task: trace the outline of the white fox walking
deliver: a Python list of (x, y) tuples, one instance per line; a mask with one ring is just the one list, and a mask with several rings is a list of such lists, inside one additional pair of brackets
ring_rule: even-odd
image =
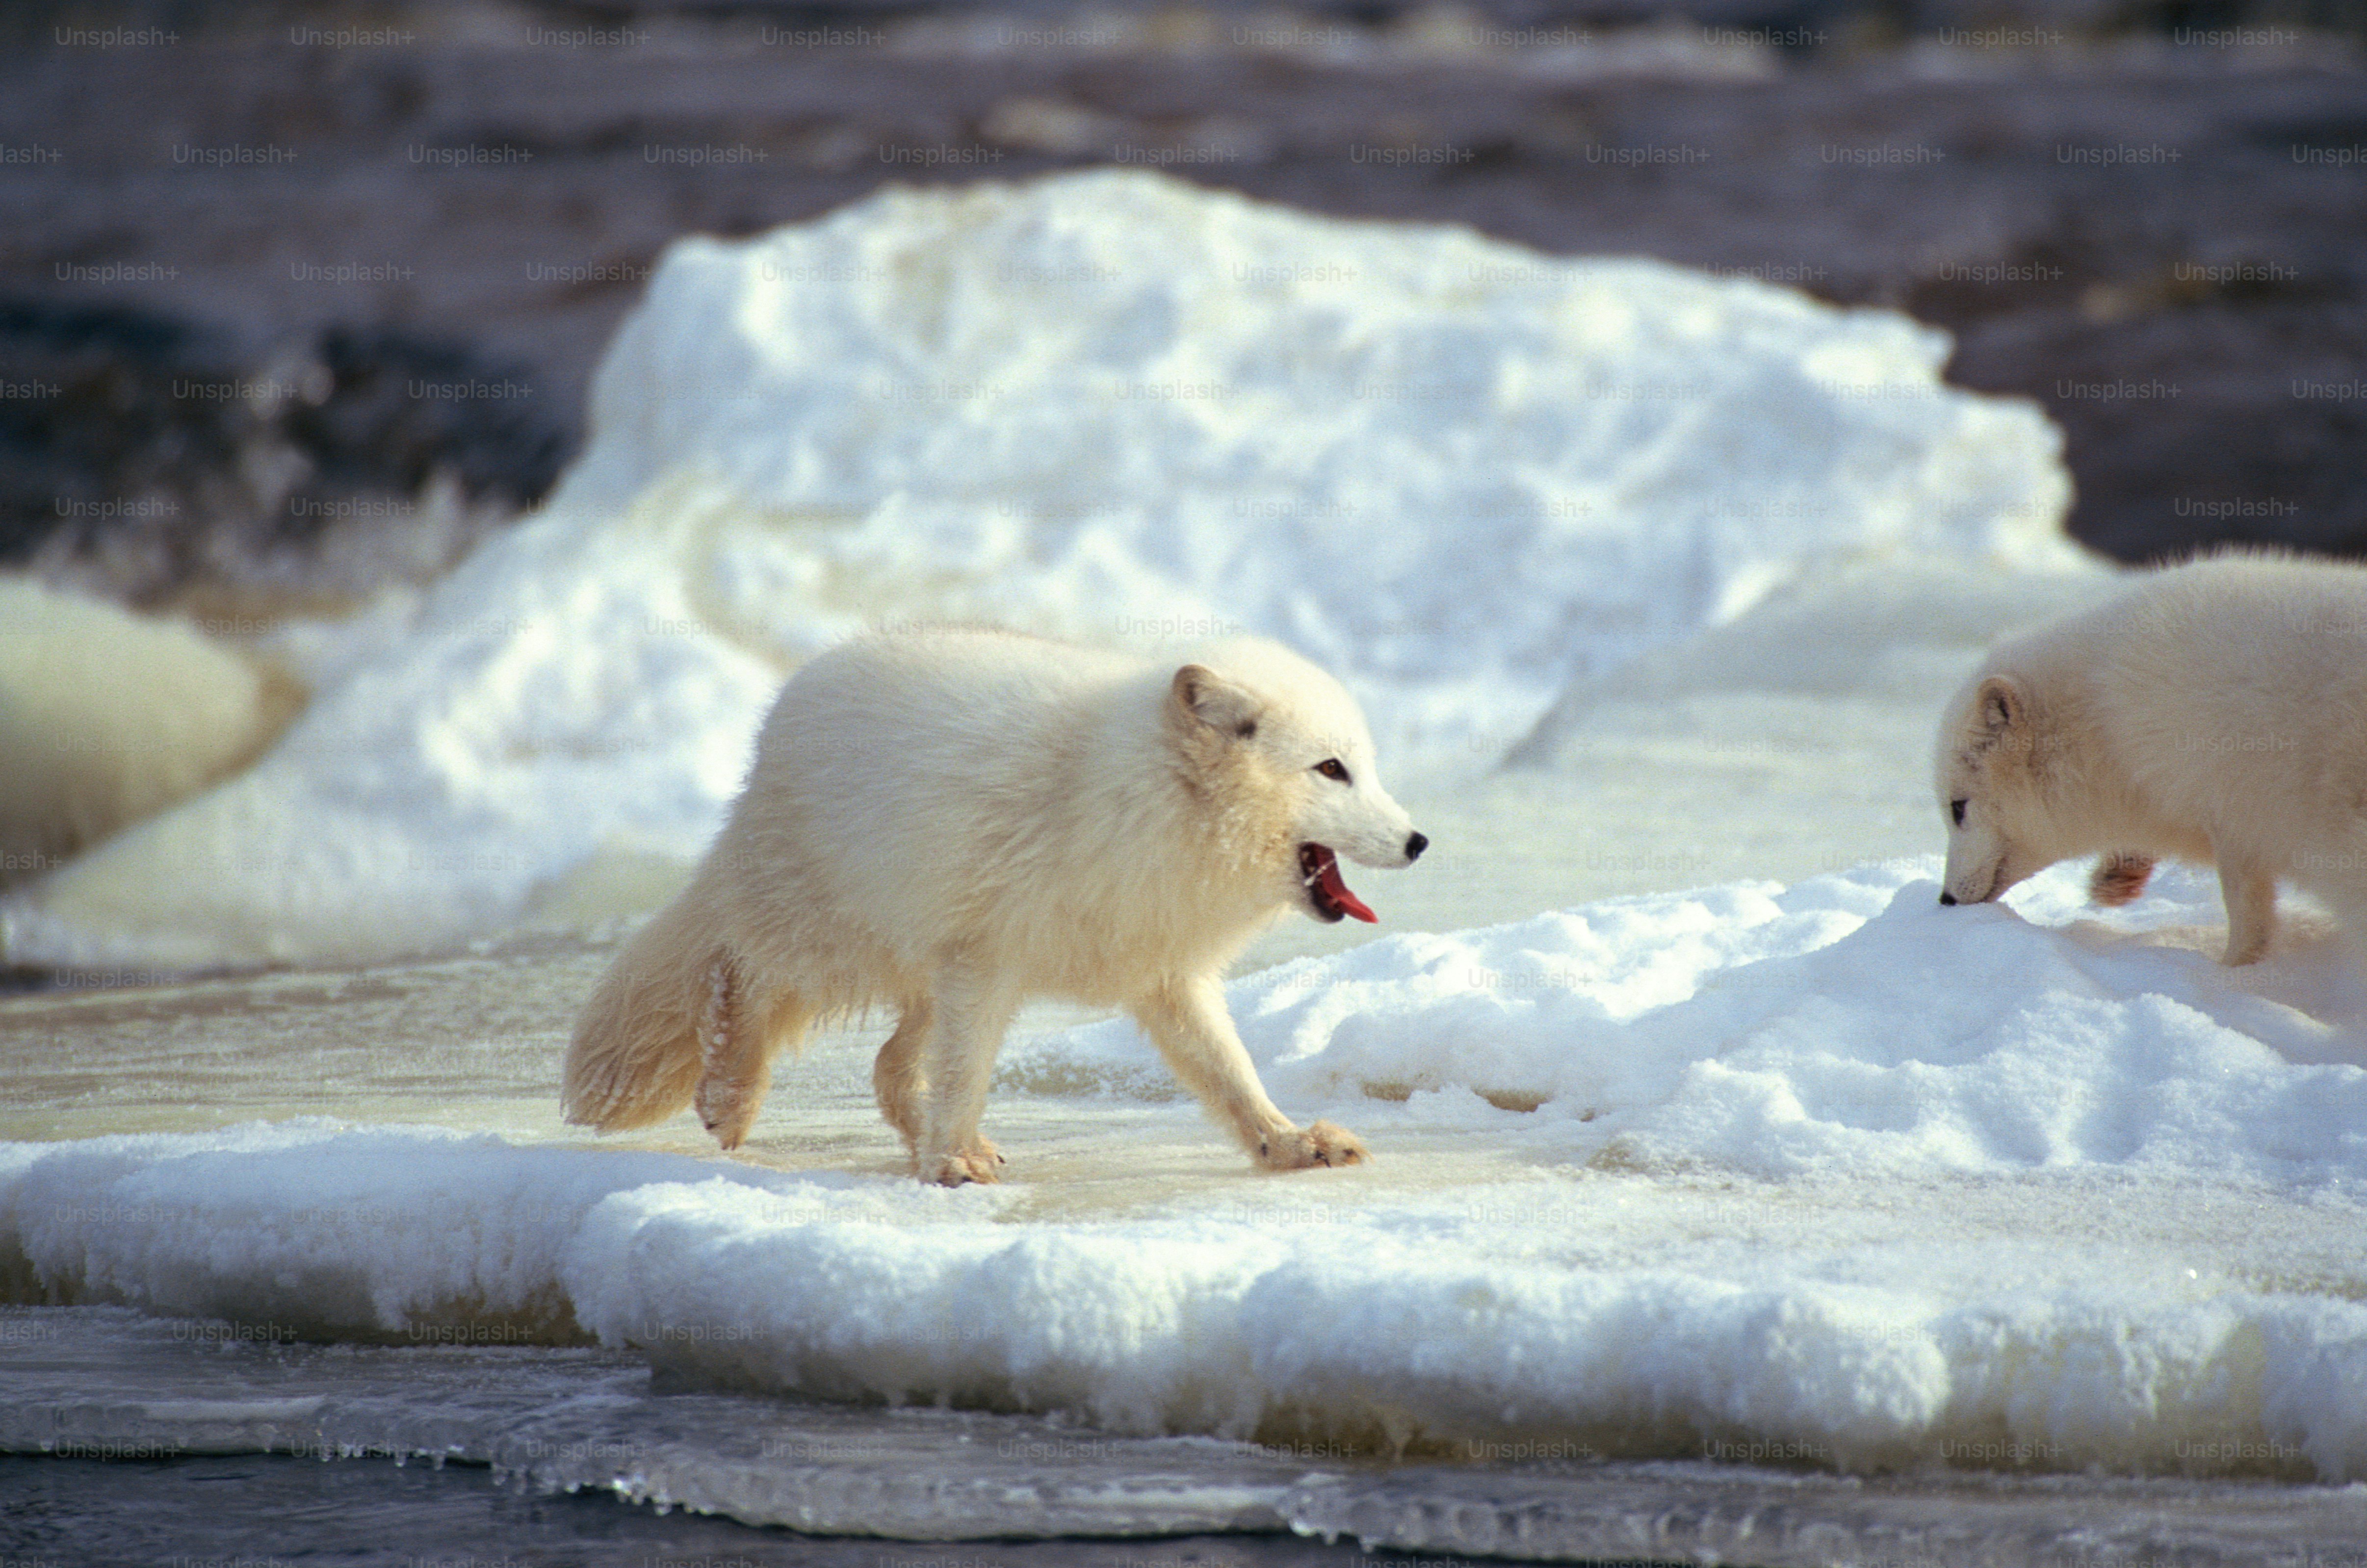
[(1180, 1078), (1263, 1166), (1280, 1170), (1366, 1159), (1356, 1137), (1327, 1121), (1298, 1128), (1268, 1100), (1224, 1007), (1221, 973), (1258, 928), (1292, 906), (1323, 920), (1375, 918), (1341, 878), (1339, 856), (1382, 868), (1410, 865), (1428, 842), (1380, 785), (1362, 712), (1331, 677), (1277, 644), (1247, 638), (1217, 645), (1179, 668), (1003, 632), (951, 630), (862, 637), (813, 660), (784, 689), (764, 728), (746, 787), (689, 887), (635, 937), (605, 976), (581, 1019), (565, 1067), (566, 1116), (607, 1130), (649, 1125), (691, 1103), (726, 1149), (742, 1143), (766, 1094), (773, 1055), (796, 1045), (819, 1018), (883, 1003), (900, 1014), (873, 1073), (881, 1111), (904, 1140), (924, 1181), (994, 1181), (1001, 1156), (979, 1131), (993, 1059), (1008, 1023), (1028, 998), (1057, 997), (1131, 1010)]

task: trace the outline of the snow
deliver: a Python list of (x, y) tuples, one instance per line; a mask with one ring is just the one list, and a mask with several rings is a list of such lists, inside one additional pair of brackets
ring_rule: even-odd
[[(2001, 906), (1942, 908), (1932, 858), (1818, 877), (1788, 889), (1766, 883), (1620, 899), (1478, 931), (1385, 937), (1336, 957), (1276, 965), (1236, 986), (1236, 1017), (1271, 1091), (1309, 1101), (1361, 1093), (1470, 1094), (1583, 1122), (1595, 1155), (1664, 1166), (1701, 1161), (1769, 1179), (1816, 1175), (1851, 1179), (2102, 1165), (2294, 1181), (2367, 1178), (2367, 1080), (2353, 1065), (2310, 1065), (2336, 1032), (2316, 1017), (2227, 978), (2191, 948), (2144, 945), (2081, 913), (2083, 868), (2062, 866), (2010, 901), (2068, 927), (2035, 926)], [(1132, 1025), (1116, 1021), (1010, 1053), (1006, 1074), (1138, 1084), (1161, 1070)], [(2344, 1018), (2367, 1017), (2367, 987), (2322, 931), (2251, 985), (2282, 986)], [(2170, 867), (2146, 918), (2193, 929), (2219, 921), (2216, 880)]]
[[(1294, 1177), (1150, 1178), (1065, 1208), (1042, 1168), (1000, 1188), (935, 1190), (878, 1169), (796, 1169), (411, 1127), (354, 1128), (325, 1120), (6, 1147), (0, 1224), (49, 1296), (346, 1336), (459, 1334), (490, 1322), (557, 1344), (588, 1336), (708, 1384), (770, 1393), (1030, 1411), (1121, 1435), (1297, 1438), (1433, 1457), (1524, 1443), (1616, 1458), (1712, 1457), (1864, 1472), (1954, 1467), (2367, 1480), (2367, 1310), (2355, 1299), (2357, 1200), (2367, 1173), (2367, 987), (2326, 930), (2305, 918), (2268, 968), (2231, 973), (2214, 963), (2210, 885), (2187, 874), (2106, 919), (2081, 912), (2073, 866), (2034, 879), (2005, 908), (1942, 909), (1929, 857), (1814, 878), (1608, 900), (1484, 931), (1394, 937), (1248, 976), (1230, 988), (1245, 1040), (1281, 1104), (1348, 1122), (1379, 1156), (1371, 1168)], [(1049, 1101), (1081, 1126), (1137, 1117), (1214, 1143), (1129, 1027), (1100, 1023), (1033, 1036), (1006, 1051), (997, 1101)]]
[[(869, 1402), (1168, 1446), (1159, 1519), (1276, 1518), (1461, 1550), (1512, 1516), (1398, 1491), (1399, 1469), (1309, 1479), (1200, 1467), (1211, 1445), (1490, 1465), (1536, 1454), (1692, 1473), (1703, 1460), (1793, 1467), (1793, 1481), (1948, 1472), (2367, 1482), (2367, 978), (2322, 917), (2290, 897), (2270, 961), (2226, 971), (2215, 885), (2173, 866), (2126, 909), (2089, 908), (2076, 864), (2033, 878), (1999, 908), (1936, 905), (1940, 822), (1925, 773), (1937, 705), (1999, 630), (2090, 601), (2113, 581), (2063, 543), (2056, 437), (2033, 410), (1940, 387), (1944, 339), (1902, 320), (1642, 262), (1557, 262), (1456, 231), (1315, 220), (1136, 172), (900, 193), (753, 241), (675, 245), (600, 374), (590, 447), (545, 513), (494, 540), (420, 603), (289, 638), (319, 695), (255, 769), (0, 903), (10, 959), (106, 966), (365, 961), (647, 904), (714, 831), (771, 690), (800, 659), (866, 621), (980, 615), (1100, 642), (1156, 642), (1240, 628), (1283, 636), (1341, 671), (1372, 712), (1390, 781), (1436, 842), (1420, 866), (1360, 886), (1386, 923), (1361, 945), (1288, 921), (1229, 988), (1234, 1017), (1277, 1103), (1358, 1132), (1377, 1158), (1348, 1171), (1254, 1175), (1127, 1023), (1030, 1015), (1003, 1051), (988, 1124), (1013, 1161), (1007, 1185), (938, 1191), (903, 1175), (844, 1033), (782, 1072), (743, 1158), (712, 1156), (689, 1120), (604, 1145), (557, 1123), (557, 1055), (604, 948), (523, 946), (439, 965), (13, 1002), (0, 1013), (18, 1143), (0, 1145), (0, 1245), (15, 1300), (131, 1307), (243, 1352), (303, 1337), (353, 1355), (260, 1371), (245, 1416), (205, 1416), (210, 1374), (153, 1372), (187, 1399), (77, 1405), (71, 1369), (0, 1439), (303, 1426), (317, 1395), (342, 1443), (437, 1442), (508, 1465), (523, 1438), (422, 1371), (425, 1405), (386, 1416), (357, 1341), (519, 1348), (512, 1403), (531, 1408), (586, 1356), (740, 1399)], [(607, 1382), (554, 1415), (581, 1453), (535, 1474), (835, 1528), (939, 1531), (993, 1514), (926, 1476), (810, 1475), (749, 1457), (741, 1415), (658, 1417)], [(1076, 1529), (1121, 1529), (1127, 1459), (1062, 1503)]]
[(1942, 386), (1947, 337), (1886, 311), (1836, 310), (1784, 288), (1643, 261), (1555, 259), (1454, 229), (1317, 219), (1138, 170), (1098, 170), (1013, 186), (886, 191), (830, 217), (738, 243), (690, 237), (672, 245), (598, 372), (587, 449), (540, 514), (490, 541), (415, 607), (281, 639), (316, 684), (313, 705), (259, 765), (0, 902), (0, 946), (16, 964), (218, 965), (366, 961), (464, 945), (624, 882), (642, 908), (717, 829), (768, 696), (798, 661), (866, 624), (979, 618), (1101, 643), (1170, 644), (1241, 629), (1282, 637), (1342, 675), (1365, 704), (1392, 775), (1475, 773), (1506, 752), (1565, 692), (1851, 560), (1897, 556), (2042, 573), (2080, 570), (2058, 526), (2069, 493), (2056, 432), (2034, 408)]

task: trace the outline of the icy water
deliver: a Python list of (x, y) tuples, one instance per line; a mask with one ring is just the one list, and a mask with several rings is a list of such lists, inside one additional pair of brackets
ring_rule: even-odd
[(399, 1563), (424, 1568), (561, 1565), (572, 1568), (1316, 1568), (1410, 1558), (1288, 1535), (1186, 1536), (1145, 1541), (1093, 1540), (924, 1546), (752, 1529), (728, 1520), (654, 1513), (595, 1496), (515, 1493), (475, 1466), (325, 1464), (297, 1458), (239, 1455), (153, 1464), (0, 1457), (0, 1488), (9, 1498), (6, 1533), (13, 1561), (109, 1565), (214, 1561), (256, 1568), (294, 1562), (323, 1565)]
[[(1388, 1465), (1289, 1444), (1113, 1438), (1014, 1416), (929, 1410), (872, 1412), (653, 1386), (639, 1361), (596, 1351), (263, 1344), (218, 1324), (157, 1323), (118, 1311), (9, 1309), (0, 1322), (9, 1349), (5, 1440), (17, 1456), (0, 1460), (9, 1499), (0, 1528), (12, 1559), (93, 1564), (222, 1557), (333, 1562), (679, 1562), (698, 1560), (950, 1568), (965, 1563), (1138, 1565), (1350, 1563), (1373, 1556), (1764, 1562), (2334, 1563), (2355, 1560), (2367, 1509), (2357, 1489), (2052, 1477), (1865, 1480), (1720, 1463), (1583, 1461)], [(788, 1529), (753, 1529), (704, 1511), (772, 1519)], [(597, 1495), (655, 1499), (654, 1510)]]

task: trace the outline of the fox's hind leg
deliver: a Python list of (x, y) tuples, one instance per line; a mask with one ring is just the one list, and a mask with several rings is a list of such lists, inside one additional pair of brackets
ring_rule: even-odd
[(782, 1048), (798, 1043), (811, 1021), (811, 1013), (793, 991), (778, 990), (767, 996), (748, 983), (742, 965), (728, 953), (719, 953), (708, 968), (706, 998), (697, 1021), (703, 1066), (694, 1102), (698, 1116), (726, 1151), (742, 1145), (769, 1089), (771, 1057)]
[(922, 1097), (928, 1087), (921, 1066), (922, 1051), (932, 1026), (933, 1010), (924, 997), (906, 1003), (897, 1026), (878, 1055), (873, 1072), (875, 1092), (883, 1116), (900, 1136), (909, 1155), (916, 1153), (923, 1132)]
[(2299, 852), (2293, 858), (2294, 882), (2322, 901), (2339, 923), (2341, 940), (2355, 965), (2367, 970), (2367, 823), (2361, 823), (2325, 844)]
[(2142, 895), (2157, 865), (2153, 856), (2112, 851), (2099, 859), (2091, 874), (2090, 889), (2091, 900), (2102, 907), (2120, 907), (2131, 903)]

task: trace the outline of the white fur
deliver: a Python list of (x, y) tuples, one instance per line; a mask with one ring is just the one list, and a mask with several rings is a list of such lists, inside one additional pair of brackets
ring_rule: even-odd
[[(1007, 633), (953, 630), (862, 637), (814, 660), (787, 684), (764, 728), (744, 792), (689, 887), (621, 953), (585, 1010), (566, 1064), (568, 1117), (606, 1129), (649, 1124), (693, 1101), (726, 1149), (741, 1144), (763, 1100), (772, 1055), (797, 1043), (817, 1018), (884, 1003), (901, 1015), (874, 1069), (880, 1104), (928, 1181), (993, 1180), (999, 1156), (977, 1132), (992, 1062), (1007, 1023), (1026, 998), (1058, 997), (1132, 1010), (1181, 1078), (1265, 1166), (1285, 1168), (1365, 1158), (1355, 1138), (1325, 1122), (1299, 1130), (1268, 1100), (1224, 1009), (1220, 974), (1259, 926), (1287, 907), (1314, 910), (1298, 867), (1298, 845), (1314, 840), (1367, 865), (1403, 866), (1421, 850), (1405, 813), (1379, 785), (1365, 723), (1352, 698), (1323, 671), (1274, 644), (1249, 639), (1217, 645), (1181, 669)], [(1345, 767), (1346, 784), (1315, 771), (1327, 759)]]
[(2227, 556), (2158, 572), (2108, 603), (2002, 643), (1952, 702), (1941, 725), (1934, 779), (1942, 817), (1965, 801), (1964, 825), (1952, 826), (1942, 898), (1964, 903), (1988, 901), (2043, 867), (2069, 857), (2101, 852), (2093, 886), (2101, 902), (2135, 898), (2157, 857), (2216, 865), (2230, 923), (2225, 963), (2248, 964), (2265, 953), (2273, 932), (2276, 883), (2282, 876), (2326, 899), (2355, 939), (2367, 936), (2367, 569), (2263, 556)]

